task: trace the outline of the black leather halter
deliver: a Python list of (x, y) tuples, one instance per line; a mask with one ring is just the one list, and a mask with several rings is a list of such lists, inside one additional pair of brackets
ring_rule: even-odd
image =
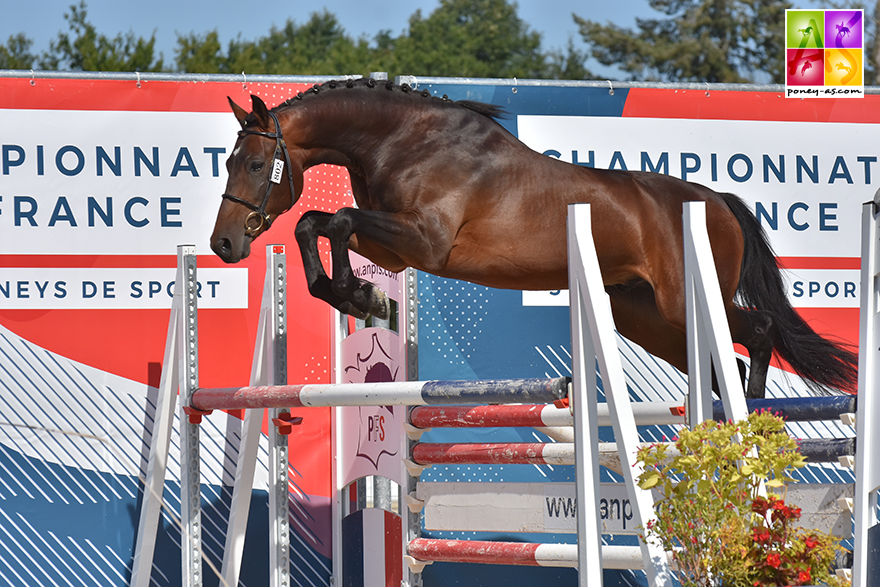
[(270, 228), (271, 222), (269, 215), (265, 212), (274, 184), (280, 184), (283, 170), (286, 163), (291, 196), (291, 205), (295, 197), (294, 186), (290, 170), (291, 166), (289, 155), (279, 122), (275, 112), (269, 112), (275, 126), (275, 132), (269, 132), (243, 129), (237, 134), (241, 137), (248, 135), (256, 135), (276, 140), (276, 146), (273, 158), (273, 164), (270, 170), (265, 193), (259, 207), (251, 202), (227, 193), (222, 194), (222, 198), (244, 206), (254, 211), (247, 216), (245, 223), (245, 235), (255, 238), (261, 230)]

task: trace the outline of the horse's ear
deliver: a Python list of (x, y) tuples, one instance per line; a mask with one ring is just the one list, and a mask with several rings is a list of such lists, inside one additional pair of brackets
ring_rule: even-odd
[(245, 125), (245, 120), (248, 113), (241, 107), (236, 104), (231, 98), (227, 96), (230, 106), (236, 118), (242, 127), (242, 129)]
[(255, 95), (251, 95), (253, 108), (253, 112), (262, 127), (268, 128), (270, 119), (268, 109), (262, 99)]

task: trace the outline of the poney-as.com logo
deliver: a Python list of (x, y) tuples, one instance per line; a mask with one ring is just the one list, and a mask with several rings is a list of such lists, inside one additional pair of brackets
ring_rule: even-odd
[(864, 97), (864, 92), (864, 16), (862, 10), (786, 10), (786, 97)]

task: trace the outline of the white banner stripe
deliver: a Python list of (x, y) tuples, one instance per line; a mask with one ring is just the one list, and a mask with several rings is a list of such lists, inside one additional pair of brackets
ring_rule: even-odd
[[(295, 544), (301, 545), (300, 548), (290, 548), (291, 560), (291, 565), (295, 566), (297, 560), (309, 569), (315, 577), (320, 577), (323, 573), (315, 567), (320, 565), (327, 574), (331, 571), (323, 565), (319, 563), (315, 556), (311, 554), (314, 550), (303, 541), (298, 533), (291, 533), (291, 547)], [(309, 587), (324, 587), (313, 580), (304, 573), (302, 571), (300, 567), (296, 567), (299, 571), (290, 578), (297, 580), (297, 584), (303, 586), (304, 584), (298, 579), (304, 579)], [(303, 556), (306, 552), (310, 555), (308, 559)]]
[[(39, 405), (50, 405), (57, 408), (59, 404), (56, 397), (49, 397), (43, 390), (54, 388), (42, 375), (36, 373), (31, 375), (25, 374), (20, 370), (31, 386), (30, 393), (14, 396), (21, 406), (21, 411), (29, 413), (31, 423), (55, 430), (45, 433), (34, 432), (42, 438), (46, 437), (50, 440), (44, 444), (48, 447), (50, 443), (56, 446), (55, 450), (48, 448), (57, 455), (66, 455), (72, 457), (71, 450), (76, 451), (86, 459), (81, 447), (83, 443), (71, 442), (71, 437), (65, 435), (66, 423), (60, 423), (56, 420), (64, 412), (60, 410), (42, 410)], [(62, 469), (78, 487), (86, 495), (96, 504), (97, 500), (82, 485), (75, 477), (71, 468), (67, 466)], [(99, 489), (91, 477), (85, 476), (86, 480), (100, 496), (103, 501), (109, 501), (108, 495)], [(104, 482), (117, 499), (122, 497), (105, 480)], [(34, 379), (39, 377), (45, 385), (34, 384)], [(23, 355), (24, 364), (33, 366)], [(45, 398), (47, 402), (40, 404), (39, 397)], [(26, 398), (27, 404), (21, 401)]]
[[(0, 543), (8, 553), (12, 556), (25, 571), (29, 575), (37, 581), (31, 585), (40, 585), (41, 581), (35, 577), (31, 569), (39, 569), (40, 565), (35, 561), (28, 551), (9, 531), (5, 526), (0, 526), (0, 530), (11, 540), (12, 540), (15, 546), (31, 563), (31, 565), (25, 565), (21, 559), (15, 554), (10, 546), (6, 544), (0, 538)], [(56, 581), (52, 581), (53, 584), (57, 585)]]
[(33, 527), (21, 513), (16, 513), (22, 524), (27, 527), (27, 530), (41, 542), (45, 548), (41, 549), (37, 547), (31, 539), (26, 537), (23, 530), (11, 519), (1, 509), (0, 511), (3, 515), (12, 526), (16, 528), (34, 549), (34, 551), (39, 552), (43, 561), (53, 568), (60, 577), (65, 577), (65, 573), (60, 571), (56, 565), (51, 561), (54, 556), (60, 563), (64, 564), (64, 561), (58, 557), (49, 547), (48, 543), (45, 540)]
[[(95, 572), (99, 573), (107, 582), (103, 584), (112, 584), (110, 577), (103, 570), (100, 565), (96, 564), (93, 558), (88, 555), (79, 543), (72, 537), (68, 536), (68, 540), (80, 554), (78, 561), (86, 560), (90, 563)], [(97, 586), (100, 583), (96, 583)]]
[[(38, 430), (31, 431), (26, 428), (30, 426), (43, 427), (39, 419), (24, 405), (17, 400), (15, 406), (7, 400), (9, 396), (1, 395), (0, 399), (6, 406), (5, 410), (0, 410), (8, 419), (11, 414), (15, 419), (10, 422), (22, 426), (23, 430), (14, 444), (22, 454), (26, 454), (26, 448), (21, 444), (25, 443), (39, 446), (47, 455), (56, 453), (46, 440), (47, 434)], [(68, 484), (63, 481), (57, 471), (51, 467), (45, 467), (46, 473), (57, 481), (57, 485), (52, 482), (52, 487), (67, 504), (67, 499), (60, 493), (58, 485), (74, 500), (81, 504), (83, 503), (81, 496), (85, 496), (94, 503), (98, 503), (79, 483), (67, 470), (63, 470), (74, 484), (79, 487), (80, 492), (73, 491)], [(24, 388), (19, 380), (14, 380), (20, 391), (16, 394), (13, 389), (11, 398), (16, 399), (30, 396), (29, 390)], [(4, 368), (7, 374), (14, 378), (12, 374)], [(21, 416), (23, 412), (29, 417)], [(30, 385), (32, 391), (34, 386)]]
[(122, 581), (118, 584), (124, 584), (125, 580), (125, 576), (120, 572), (116, 565), (111, 563), (87, 537), (84, 541), (94, 552), (94, 555), (98, 557), (103, 563), (106, 568), (112, 573), (118, 576), (119, 580)]
[[(32, 583), (26, 580), (18, 573), (10, 562), (3, 556), (2, 552), (0, 552), (0, 560), (3, 564), (3, 568), (11, 571), (20, 581), (19, 585), (22, 587), (31, 587)], [(7, 581), (7, 585), (12, 586), (12, 582), (8, 580), (4, 574), (0, 573)], [(2, 540), (0, 540), (0, 545), (4, 546), (4, 550), (8, 553), (8, 548), (6, 548)], [(18, 562), (18, 560), (14, 554), (10, 553)], [(19, 563), (18, 567), (21, 567), (20, 561)]]
[[(101, 438), (111, 438), (103, 428), (96, 429), (95, 413), (87, 410), (85, 405), (80, 402), (71, 401), (76, 393), (84, 394), (82, 387), (75, 383), (72, 378), (83, 374), (72, 373), (70, 368), (65, 368), (47, 352), (16, 337), (14, 341), (3, 335), (3, 339), (13, 347), (20, 346), (29, 352), (29, 356), (23, 356), (21, 362), (43, 372), (42, 376), (45, 382), (46, 376), (51, 376), (57, 384), (47, 383), (46, 387), (55, 394), (47, 397), (49, 404), (57, 408), (63, 406), (63, 412), (67, 415), (69, 428)], [(120, 455), (125, 453), (117, 450), (99, 451), (96, 446), (100, 441), (80, 443), (88, 451), (84, 463), (97, 463), (106, 460), (109, 452), (112, 460), (120, 464), (123, 471), (133, 474), (139, 466), (132, 459), (128, 459), (128, 467), (120, 460)], [(132, 449), (136, 448), (128, 434), (124, 438)], [(125, 451), (131, 454), (139, 454), (139, 451)], [(64, 429), (64, 426), (57, 425), (59, 429)], [(33, 398), (28, 399), (33, 402)]]
[[(0, 448), (14, 464), (25, 480), (50, 503), (56, 503), (42, 488), (50, 485), (49, 481), (28, 461), (36, 476), (42, 478), (42, 483), (36, 483), (32, 478), (22, 467), (10, 453), (11, 449), (5, 444), (0, 441)], [(60, 500), (69, 505), (69, 503), (56, 489), (55, 492)], [(13, 477), (24, 490), (24, 485), (22, 485), (21, 478), (17, 476)], [(5, 432), (8, 426), (3, 426), (4, 433), (9, 438), (9, 434)], [(34, 496), (28, 491), (26, 491), (30, 497)], [(10, 437), (10, 441), (14, 440)]]
[[(50, 405), (63, 405), (69, 417), (68, 424), (78, 431), (87, 433), (101, 440), (93, 440), (87, 444), (89, 452), (95, 457), (105, 460), (109, 459), (119, 464), (122, 471), (136, 472), (140, 464), (134, 460), (133, 455), (139, 454), (134, 441), (126, 436), (127, 445), (133, 450), (119, 450), (118, 445), (106, 442), (113, 437), (91, 417), (83, 417), (87, 414), (80, 402), (72, 401), (73, 397), (69, 394), (56, 393), (55, 397), (50, 399)], [(124, 420), (143, 420), (143, 405), (139, 404), (136, 410), (129, 406), (124, 411), (118, 408), (117, 412)], [(58, 386), (50, 386), (53, 390), (57, 387), (64, 389), (68, 388), (57, 371), (50, 370), (51, 375), (57, 380)], [(134, 403), (134, 398), (126, 394), (113, 394), (120, 399), (122, 405)], [(64, 371), (63, 375), (69, 379), (69, 373)], [(125, 489), (131, 494), (131, 487)], [(44, 363), (48, 371), (49, 366)], [(135, 485), (134, 491), (138, 490)]]

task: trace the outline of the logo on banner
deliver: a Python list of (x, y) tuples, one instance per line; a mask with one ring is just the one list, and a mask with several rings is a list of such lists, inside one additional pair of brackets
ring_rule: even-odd
[[(356, 457), (366, 459), (378, 470), (380, 460), (383, 455), (396, 456), (400, 448), (398, 431), (402, 423), (397, 421), (393, 406), (359, 406), (359, 427)], [(356, 354), (355, 364), (344, 367), (345, 381), (351, 383), (371, 383), (395, 381), (399, 368), (393, 367), (393, 358), (383, 346), (376, 331), (370, 338), (370, 349), (366, 355)]]
[(807, 97), (834, 98), (841, 97), (864, 97), (864, 19), (862, 10), (786, 10), (786, 97)]

